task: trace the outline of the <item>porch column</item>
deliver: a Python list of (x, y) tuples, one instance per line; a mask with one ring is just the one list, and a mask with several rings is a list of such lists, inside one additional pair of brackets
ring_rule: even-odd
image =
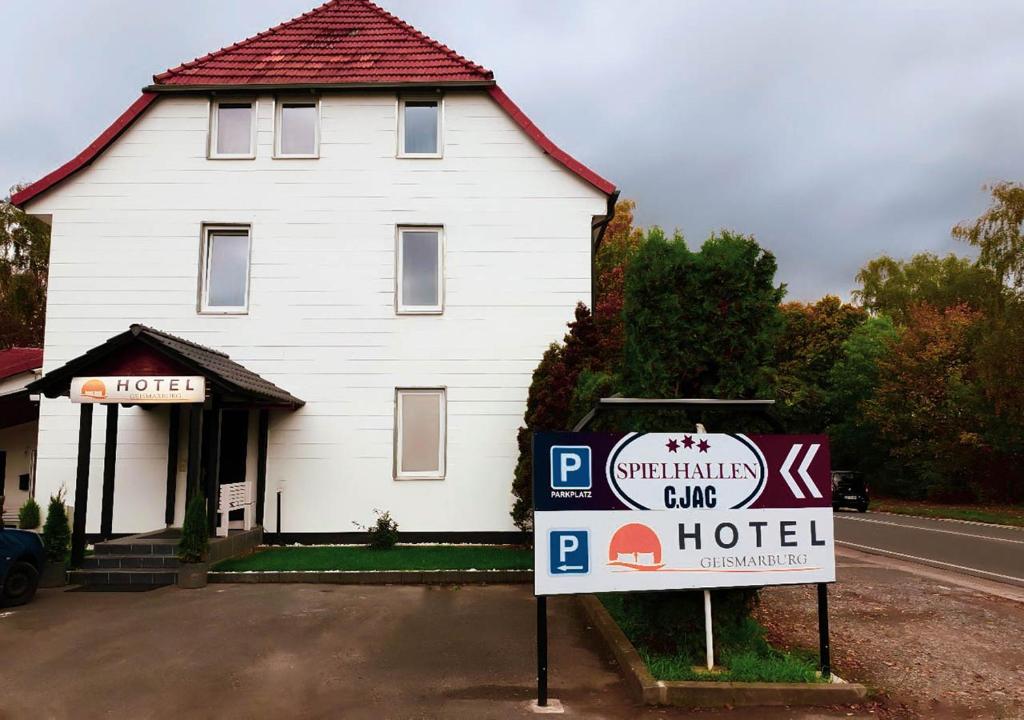
[(173, 525), (175, 513), (177, 470), (179, 451), (180, 404), (170, 404), (166, 478), (165, 517), (165, 524), (169, 527)]
[(264, 522), (267, 469), (269, 419), (269, 409), (260, 409), (258, 419), (257, 454), (256, 501), (256, 514), (255, 521), (256, 525), (263, 526)]
[(207, 421), (206, 470), (206, 491), (208, 529), (211, 537), (214, 535), (217, 522), (216, 516), (219, 499), (220, 480), (219, 476), (220, 468), (221, 422), (221, 408), (215, 405), (209, 412)]
[(93, 404), (84, 402), (80, 407), (80, 426), (79, 431), (73, 525), (72, 534), (71, 563), (73, 567), (79, 567), (84, 559), (86, 544), (86, 518), (90, 464), (93, 411)]
[(186, 508), (194, 493), (201, 490), (200, 484), (203, 423), (203, 404), (197, 403), (189, 406), (189, 420), (188, 457), (186, 495)]
[(112, 535), (112, 525), (118, 427), (119, 407), (117, 403), (106, 404), (106, 420), (103, 477), (101, 512), (101, 524), (100, 533), (105, 540), (110, 539)]

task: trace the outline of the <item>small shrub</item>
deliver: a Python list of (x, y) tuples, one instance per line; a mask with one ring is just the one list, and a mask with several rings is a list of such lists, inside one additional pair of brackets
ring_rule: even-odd
[(62, 488), (56, 495), (50, 497), (45, 524), (42, 533), (42, 541), (48, 562), (59, 563), (66, 562), (69, 553), (71, 542), (71, 531), (69, 526), (67, 510), (64, 501), (64, 491)]
[(18, 517), (18, 526), (22, 529), (33, 530), (39, 528), (41, 521), (41, 510), (39, 504), (32, 498), (28, 498), (19, 510)]
[(399, 527), (397, 522), (391, 517), (390, 512), (373, 509), (378, 518), (373, 526), (364, 528), (367, 532), (369, 537), (368, 544), (371, 549), (380, 550), (392, 548), (397, 543), (399, 535)]
[(206, 558), (209, 546), (209, 540), (205, 497), (197, 491), (188, 504), (182, 529), (182, 536), (178, 546), (178, 559), (184, 563), (201, 563)]

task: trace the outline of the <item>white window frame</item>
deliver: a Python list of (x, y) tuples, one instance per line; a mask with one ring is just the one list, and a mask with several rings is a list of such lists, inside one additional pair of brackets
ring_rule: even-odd
[[(201, 233), (200, 266), (198, 301), (198, 310), (199, 314), (216, 315), (244, 315), (249, 313), (250, 292), (252, 269), (252, 256), (253, 236), (251, 224), (221, 224), (203, 224)], [(237, 233), (244, 230), (248, 240), (248, 246), (244, 306), (212, 306), (208, 304), (209, 276), (210, 267), (209, 258), (210, 240), (211, 234), (224, 231)]]
[[(440, 96), (404, 96), (397, 99), (397, 158), (424, 159), (439, 159), (444, 157), (444, 98)], [(435, 102), (438, 108), (437, 117), (437, 151), (433, 153), (409, 153), (405, 151), (404, 122), (406, 102)]]
[[(254, 98), (243, 97), (233, 98), (226, 97), (211, 100), (209, 104), (209, 111), (210, 117), (208, 139), (208, 158), (219, 160), (237, 160), (254, 159), (256, 155), (258, 100)], [(220, 153), (217, 148), (218, 126), (218, 111), (221, 104), (229, 105), (236, 104), (250, 104), (251, 108), (250, 123), (250, 151), (246, 153)]]
[[(443, 225), (400, 225), (396, 227), (396, 238), (395, 297), (395, 307), (397, 315), (440, 315), (444, 313), (445, 291), (445, 233)], [(438, 254), (437, 271), (437, 280), (438, 296), (436, 305), (404, 305), (403, 293), (404, 253), (402, 238), (403, 232), (436, 232), (438, 236), (437, 250)]]
[[(444, 480), (446, 476), (447, 442), (447, 386), (416, 386), (414, 387), (395, 387), (394, 451), (393, 480)], [(401, 471), (402, 445), (402, 422), (403, 396), (409, 394), (438, 394), (440, 406), (439, 413), (438, 464), (438, 471), (434, 473), (426, 473), (421, 471), (405, 472)]]
[[(284, 96), (276, 99), (275, 104), (274, 139), (274, 151), (273, 158), (278, 159), (319, 159), (321, 133), (321, 100), (319, 96), (313, 97), (294, 97)], [(313, 105), (315, 109), (314, 140), (314, 152), (310, 154), (287, 154), (282, 152), (281, 145), (282, 115), (285, 105)]]

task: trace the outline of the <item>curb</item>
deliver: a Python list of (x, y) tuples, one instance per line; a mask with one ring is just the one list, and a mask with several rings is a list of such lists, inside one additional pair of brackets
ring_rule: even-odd
[(306, 583), (362, 585), (407, 584), (413, 585), (434, 584), (516, 584), (533, 582), (533, 572), (529, 570), (432, 570), (428, 571), (247, 571), (241, 572), (211, 571), (208, 576), (208, 583)]
[(863, 685), (841, 681), (834, 677), (832, 684), (816, 683), (759, 683), (696, 681), (659, 681), (654, 679), (637, 651), (597, 597), (593, 595), (582, 595), (577, 597), (587, 620), (595, 629), (609, 652), (614, 656), (635, 699), (642, 704), (685, 707), (839, 705), (853, 705), (863, 702), (868, 691)]
[(905, 562), (919, 564), (950, 573), (955, 573), (973, 577), (990, 582), (999, 582), (1016, 587), (1024, 587), (1024, 578), (987, 571), (919, 556), (906, 554), (891, 550), (844, 541), (835, 540), (835, 545), (848, 548), (872, 555), (883, 557), (887, 557)]
[(877, 514), (882, 514), (896, 517), (932, 520), (1000, 529), (1007, 529), (1016, 530), (1024, 532), (1024, 525), (1015, 525), (956, 518), (952, 518), (905, 513), (883, 510), (869, 510), (869, 512)]

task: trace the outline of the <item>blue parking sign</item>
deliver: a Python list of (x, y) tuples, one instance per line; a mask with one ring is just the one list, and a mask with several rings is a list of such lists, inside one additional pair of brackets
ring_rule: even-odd
[(581, 575), (589, 573), (589, 532), (585, 530), (551, 530), (549, 534), (549, 574), (554, 575)]
[(552, 489), (586, 490), (591, 488), (592, 484), (591, 473), (591, 449), (587, 446), (552, 446), (550, 450), (550, 479)]

